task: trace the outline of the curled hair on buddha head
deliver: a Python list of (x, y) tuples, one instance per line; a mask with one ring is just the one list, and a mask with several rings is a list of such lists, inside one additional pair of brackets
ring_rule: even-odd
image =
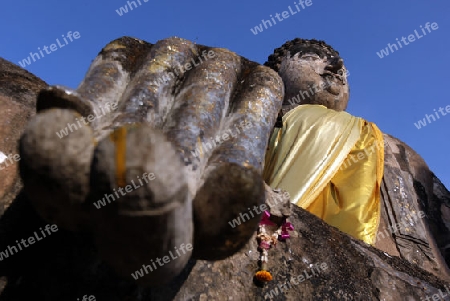
[(339, 52), (335, 50), (329, 45), (323, 41), (312, 39), (310, 40), (306, 39), (297, 38), (286, 42), (280, 47), (275, 49), (273, 54), (270, 55), (264, 65), (269, 67), (274, 70), (278, 72), (282, 61), (287, 55), (289, 52), (291, 57), (300, 52), (304, 53), (311, 52), (318, 54), (322, 59), (324, 56), (331, 57), (340, 57)]
[(348, 103), (350, 90), (347, 80), (348, 73), (345, 67), (344, 62), (337, 51), (323, 41), (312, 39), (310, 40), (297, 38), (286, 42), (280, 47), (275, 49), (273, 54), (268, 57), (268, 61), (264, 65), (276, 71), (281, 77), (285, 86), (285, 95), (282, 107), (282, 113), (285, 113), (300, 105), (322, 105), (330, 109), (338, 111), (344, 111)]

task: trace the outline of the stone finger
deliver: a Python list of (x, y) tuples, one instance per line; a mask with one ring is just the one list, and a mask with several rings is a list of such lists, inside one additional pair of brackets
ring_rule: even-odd
[(80, 115), (71, 110), (59, 109), (51, 109), (36, 115), (28, 124), (20, 140), (20, 154), (22, 158), (20, 162), (20, 171), (24, 184), (25, 191), (36, 209), (44, 219), (70, 230), (79, 230), (87, 227), (87, 212), (83, 206), (85, 199), (89, 192), (89, 181), (91, 160), (94, 149), (94, 140), (91, 128), (87, 126), (82, 126), (74, 131), (66, 129), (65, 136), (61, 129), (60, 124), (80, 124)]
[(147, 123), (156, 128), (161, 128), (173, 104), (174, 100), (173, 94), (186, 72), (181, 66), (183, 66), (194, 58), (196, 50), (195, 44), (189, 41), (179, 38), (174, 37), (159, 41), (155, 44), (137, 69), (121, 98), (121, 104), (119, 109), (121, 113), (115, 120), (115, 126), (120, 126), (126, 123)]
[[(92, 168), (91, 186), (93, 187), (89, 200), (96, 244), (102, 256), (119, 274), (128, 277), (137, 270), (144, 269), (145, 274), (136, 281), (143, 285), (154, 285), (168, 282), (182, 270), (191, 256), (191, 252), (176, 251), (183, 245), (193, 245), (192, 199), (188, 193), (187, 182), (182, 162), (174, 147), (165, 136), (148, 125), (117, 128), (114, 133), (100, 142), (95, 152)], [(155, 262), (165, 257), (163, 264)], [(170, 256), (169, 263), (165, 256)]]

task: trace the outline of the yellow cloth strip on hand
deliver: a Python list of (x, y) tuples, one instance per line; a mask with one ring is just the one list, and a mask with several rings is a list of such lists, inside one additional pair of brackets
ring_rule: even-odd
[(268, 185), (274, 188), (280, 188), (289, 192), (292, 202), (321, 218), (326, 222), (355, 237), (373, 244), (378, 226), (380, 214), (380, 185), (383, 173), (384, 156), (383, 139), (382, 134), (375, 125), (345, 112), (338, 112), (319, 105), (300, 105), (283, 117), (283, 128), (274, 130), (270, 140), (265, 162), (264, 178)]

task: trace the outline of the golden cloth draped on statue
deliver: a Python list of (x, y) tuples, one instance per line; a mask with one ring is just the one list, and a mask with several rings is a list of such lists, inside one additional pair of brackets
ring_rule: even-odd
[(374, 243), (380, 218), (380, 185), (383, 177), (384, 155), (384, 147), (382, 134), (376, 125), (344, 112), (335, 111), (320, 105), (300, 105), (286, 114), (283, 118), (283, 127), (275, 129), (271, 137), (265, 160), (264, 179), (269, 186), (286, 190), (290, 194), (292, 202), (321, 218), (329, 224), (338, 228), (342, 231), (349, 234), (370, 244)]

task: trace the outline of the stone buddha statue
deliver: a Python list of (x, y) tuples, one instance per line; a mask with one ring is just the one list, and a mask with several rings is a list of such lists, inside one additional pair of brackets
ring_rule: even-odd
[[(355, 174), (355, 164), (365, 163), (357, 169), (365, 168), (368, 173), (377, 174), (377, 167), (368, 168), (367, 159), (381, 151), (378, 157), (384, 157), (382, 180), (378, 185), (373, 185), (370, 189), (381, 189), (379, 221), (373, 218), (374, 227), (373, 240), (368, 241), (378, 248), (392, 255), (404, 258), (439, 276), (449, 277), (448, 260), (449, 233), (448, 212), (448, 191), (429, 169), (423, 159), (405, 143), (387, 134), (383, 134), (380, 139), (364, 146), (358, 153), (350, 153), (345, 159), (341, 158), (339, 170), (350, 169), (350, 173)], [(265, 64), (279, 73), (285, 85), (285, 95), (282, 108), (283, 114), (289, 114), (299, 106), (321, 105), (333, 111), (345, 111), (349, 98), (349, 87), (346, 77), (348, 73), (338, 52), (322, 41), (295, 39), (277, 48)], [(344, 193), (336, 185), (344, 187), (358, 183), (360, 192), (364, 182), (359, 173), (354, 179), (349, 175), (331, 181), (335, 194)], [(326, 135), (326, 131), (338, 131), (338, 121), (329, 118), (308, 142), (315, 145), (320, 143), (320, 136)], [(349, 195), (351, 206), (358, 202), (357, 197), (358, 193), (356, 189)], [(308, 159), (301, 161), (304, 168), (293, 169), (293, 173), (306, 172), (304, 166)], [(373, 203), (371, 209), (369, 204), (363, 209), (364, 214), (378, 206)], [(342, 220), (335, 222), (341, 230), (345, 227)], [(336, 143), (336, 140), (325, 137), (326, 144)], [(303, 125), (311, 133), (313, 125), (307, 123)], [(315, 213), (323, 218), (324, 207)], [(266, 180), (274, 177), (273, 166)], [(300, 138), (302, 134), (297, 127), (293, 130)], [(294, 185), (299, 182), (298, 175), (294, 175)], [(338, 212), (345, 205), (340, 201)], [(346, 233), (352, 233), (354, 229), (347, 229)], [(348, 215), (339, 218), (349, 220)], [(288, 177), (288, 173), (284, 172), (282, 177)], [(357, 228), (354, 223), (350, 228)], [(345, 127), (349, 121), (345, 119)], [(292, 142), (288, 147), (294, 147)], [(283, 156), (284, 164), (287, 159)], [(294, 157), (300, 154), (294, 153)]]
[[(8, 196), (5, 207), (9, 207), (0, 221), (7, 224), (8, 234), (0, 244), (1, 251), (28, 232), (13, 232), (24, 227), (30, 233), (43, 222), (56, 224), (66, 232), (53, 243), (41, 242), (47, 269), (62, 269), (61, 263), (70, 265), (79, 295), (83, 295), (78, 281), (98, 280), (97, 294), (103, 293), (102, 285), (107, 285), (115, 295), (140, 300), (152, 295), (151, 301), (166, 293), (167, 299), (185, 300), (189, 296), (220, 299), (217, 294), (226, 290), (238, 300), (239, 289), (245, 290), (245, 300), (267, 293), (253, 287), (252, 276), (257, 265), (255, 234), (266, 201), (273, 193), (266, 184), (288, 191), (292, 202), (301, 207), (307, 194), (309, 206), (302, 207), (360, 241), (339, 232), (293, 204), (292, 221), (298, 233), (273, 256), (272, 268), (278, 271), (277, 280), (298, 273), (321, 260), (330, 267), (327, 273), (315, 276), (326, 282), (303, 282), (312, 289), (290, 289), (291, 293), (308, 292), (339, 298), (358, 291), (361, 298), (403, 295), (408, 292), (417, 297), (444, 287), (440, 279), (448, 279), (449, 212), (450, 194), (418, 155), (402, 141), (378, 131), (375, 125), (345, 112), (349, 98), (348, 73), (338, 52), (322, 41), (295, 39), (276, 49), (263, 66), (226, 49), (203, 46), (180, 38), (167, 38), (154, 44), (125, 36), (106, 45), (94, 60), (78, 88), (50, 87), (18, 67), (0, 61), (9, 82), (0, 87), (0, 97), (24, 103), (28, 113), (21, 115), (22, 125), (28, 121), (18, 144), (23, 191), (19, 179), (8, 179), (8, 187), (0, 187), (0, 193)], [(354, 203), (363, 205), (359, 212), (365, 218), (352, 220), (356, 232), (340, 215), (337, 222), (328, 219)], [(309, 183), (303, 174), (316, 168), (319, 157), (329, 168), (320, 171), (329, 175)], [(285, 170), (299, 174), (303, 184), (281, 185), (278, 176)], [(295, 168), (287, 168), (282, 159), (284, 155), (309, 153), (314, 160), (292, 161)], [(0, 266), (10, 277), (31, 272), (3, 261)], [(367, 162), (372, 172), (364, 172), (366, 193), (358, 192), (360, 180), (348, 171), (360, 172)], [(148, 291), (135, 287), (136, 282), (143, 286), (170, 282), (168, 290), (153, 288)], [(62, 293), (55, 289), (39, 291), (49, 300), (56, 300)], [(297, 143), (302, 152), (290, 154), (282, 143)], [(30, 224), (17, 226), (24, 211), (34, 218)], [(28, 281), (17, 281), (8, 285), (20, 293)], [(64, 243), (69, 246), (52, 257), (48, 255)], [(291, 139), (295, 129), (302, 129), (298, 139)], [(343, 195), (353, 195), (358, 201), (345, 197), (345, 203), (339, 203)], [(342, 147), (330, 149), (329, 138)], [(110, 267), (123, 278), (112, 278)], [(366, 241), (386, 253), (380, 252), (359, 240)], [(304, 129), (315, 124), (313, 135)], [(419, 267), (437, 276), (423, 275)], [(354, 190), (340, 189), (348, 185)], [(50, 278), (58, 273), (47, 272)]]

